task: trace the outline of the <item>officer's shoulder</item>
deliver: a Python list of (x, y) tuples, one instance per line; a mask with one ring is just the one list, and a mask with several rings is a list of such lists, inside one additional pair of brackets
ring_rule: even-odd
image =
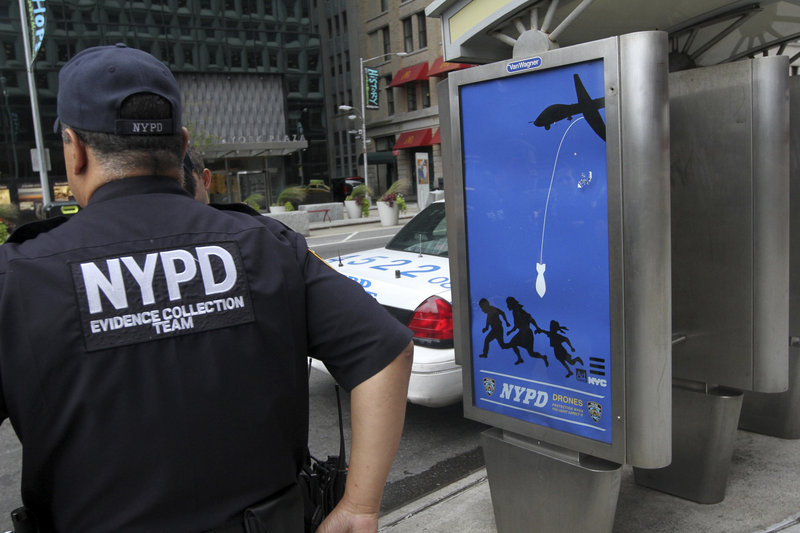
[(6, 243), (20, 243), (32, 239), (41, 234), (46, 233), (58, 227), (67, 221), (69, 217), (57, 216), (24, 224), (16, 228), (8, 238)]
[(262, 214), (248, 205), (243, 203), (209, 203), (210, 206), (221, 211), (240, 213), (248, 215), (264, 226), (277, 233), (294, 232), (291, 228), (276, 219)]
[(238, 202), (232, 203), (210, 203), (209, 205), (214, 208), (221, 211), (230, 211), (242, 213), (247, 214), (253, 216), (262, 216), (259, 212), (248, 205), (244, 203)]

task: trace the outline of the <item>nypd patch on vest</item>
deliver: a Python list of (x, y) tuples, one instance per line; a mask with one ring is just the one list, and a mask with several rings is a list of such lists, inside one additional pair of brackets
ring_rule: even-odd
[(238, 246), (235, 242), (218, 242), (208, 244), (156, 250), (71, 262), (70, 266), (87, 350), (92, 351), (221, 328), (252, 322), (254, 318), (249, 288)]

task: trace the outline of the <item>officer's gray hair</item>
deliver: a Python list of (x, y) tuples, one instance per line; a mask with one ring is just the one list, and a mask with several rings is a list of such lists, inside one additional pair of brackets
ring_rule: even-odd
[[(97, 160), (103, 174), (109, 181), (127, 176), (131, 168), (139, 168), (148, 169), (146, 173), (154, 175), (173, 174), (182, 168), (182, 138), (181, 134), (149, 136), (119, 135), (89, 131), (71, 128), (82, 142), (91, 147), (97, 156)], [(120, 110), (120, 117), (129, 119), (146, 118), (154, 119), (163, 118), (170, 118), (171, 107), (167, 101), (157, 95), (143, 93), (130, 96), (123, 103)], [(62, 141), (69, 143), (69, 139), (63, 131), (70, 126), (62, 123)]]

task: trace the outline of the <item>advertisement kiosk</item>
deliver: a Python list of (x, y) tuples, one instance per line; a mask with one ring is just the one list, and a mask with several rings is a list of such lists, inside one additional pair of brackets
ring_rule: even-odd
[(465, 417), (494, 426), (482, 438), (498, 531), (611, 531), (623, 463), (654, 469), (671, 461), (671, 359), (669, 150), (666, 34), (645, 31), (454, 72), (440, 87), (441, 120), (445, 173), (453, 178), (446, 191), (454, 311), (455, 349), (463, 368)]

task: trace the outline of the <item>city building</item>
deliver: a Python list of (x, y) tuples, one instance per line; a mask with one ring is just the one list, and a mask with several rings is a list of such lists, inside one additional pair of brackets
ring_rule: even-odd
[[(364, 176), (364, 148), (366, 144), (367, 172), (370, 186), (379, 194), (397, 179), (408, 179), (412, 185), (412, 195), (416, 193), (418, 176), (429, 189), (443, 188), (444, 177), (441, 162), (437, 84), (450, 71), (470, 66), (443, 62), (439, 19), (425, 17), (428, 0), (332, 0), (319, 4), (320, 27), (326, 63), (325, 75), (329, 137), (331, 141), (331, 166), (337, 177)], [(371, 69), (372, 85), (365, 88), (362, 67)]]
[[(211, 191), (215, 200), (235, 201), (257, 192), (274, 199), (284, 186), (328, 177), (328, 164), (320, 40), (312, 24), (308, 0), (49, 0), (46, 5), (45, 35), (33, 67), (45, 147), (49, 150), (50, 182), (55, 188), (54, 200), (63, 199), (66, 192), (60, 137), (52, 131), (56, 115), (57, 74), (61, 66), (80, 50), (92, 46), (121, 42), (147, 51), (164, 61), (176, 75), (185, 97), (184, 121), (215, 177)], [(0, 203), (19, 203), (21, 208), (30, 208), (41, 194), (30, 151), (35, 145), (18, 1), (11, 0), (0, 7), (0, 90), (0, 112), (4, 146), (0, 153)]]

